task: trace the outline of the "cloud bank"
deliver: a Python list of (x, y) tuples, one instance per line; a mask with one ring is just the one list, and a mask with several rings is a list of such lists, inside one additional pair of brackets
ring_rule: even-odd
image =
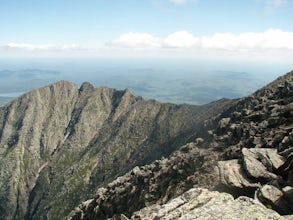
[(216, 33), (210, 36), (197, 36), (185, 30), (172, 33), (164, 38), (159, 38), (147, 33), (135, 33), (131, 32), (122, 35), (117, 39), (108, 44), (108, 46), (123, 48), (143, 49), (152, 48), (159, 48), (163, 49), (168, 48), (202, 49), (222, 50), (231, 51), (249, 51), (272, 50), (293, 50), (293, 32), (288, 32), (278, 29), (268, 29), (267, 31), (261, 32), (247, 32), (238, 34), (230, 33)]
[(246, 32), (237, 34), (228, 32), (221, 32), (210, 35), (202, 36), (194, 34), (185, 30), (173, 32), (164, 37), (158, 37), (149, 33), (145, 33), (131, 32), (123, 34), (119, 37), (101, 47), (93, 45), (89, 48), (82, 47), (75, 44), (58, 45), (46, 44), (9, 43), (0, 45), (0, 57), (27, 57), (44, 56), (57, 57), (63, 56), (67, 57), (74, 56), (83, 56), (88, 57), (99, 56), (108, 57), (133, 56), (137, 57), (156, 56), (164, 57), (168, 56), (185, 57), (203, 56), (210, 57), (224, 58), (224, 56), (229, 58), (239, 57), (247, 59), (259, 57), (269, 57), (273, 59), (288, 60), (292, 60), (293, 50), (293, 32), (287, 32), (280, 29), (269, 29), (263, 32)]
[(146, 48), (150, 47), (152, 48), (156, 48), (161, 46), (160, 41), (160, 39), (155, 37), (150, 34), (146, 33), (136, 33), (130, 32), (120, 36), (119, 38), (113, 41), (108, 45), (116, 47), (133, 48)]

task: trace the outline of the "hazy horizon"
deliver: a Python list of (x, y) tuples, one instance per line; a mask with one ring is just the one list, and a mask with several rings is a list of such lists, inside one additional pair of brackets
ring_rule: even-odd
[(75, 58), (57, 59), (29, 59), (0, 59), (0, 104), (8, 100), (32, 89), (40, 87), (54, 82), (60, 80), (66, 80), (79, 84), (88, 81), (97, 87), (104, 86), (119, 89), (131, 88), (136, 95), (142, 96), (147, 99), (156, 99), (162, 102), (184, 103), (195, 104), (203, 104), (223, 98), (239, 98), (250, 94), (286, 72), (290, 71), (290, 65), (246, 62), (216, 62), (200, 60), (197, 61), (185, 59), (181, 60), (171, 59), (148, 59), (144, 58), (130, 59), (122, 58), (110, 59), (79, 59)]
[(293, 57), (293, 0), (250, 0), (244, 1), (178, 0), (126, 0), (122, 1), (106, 0), (97, 1), (93, 0), (73, 1), (45, 0), (41, 1), (33, 0), (22, 1), (12, 0), (0, 0), (0, 99), (7, 100), (11, 96), (63, 79), (80, 84), (86, 80), (97, 86), (105, 86), (121, 89), (129, 87), (138, 95), (169, 102), (201, 104), (224, 97), (233, 98), (245, 96), (292, 69)]

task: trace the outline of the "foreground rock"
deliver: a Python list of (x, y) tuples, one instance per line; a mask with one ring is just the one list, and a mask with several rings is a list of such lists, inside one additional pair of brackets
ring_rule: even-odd
[(134, 213), (131, 217), (131, 219), (166, 219), (171, 220), (180, 219), (184, 220), (191, 219), (197, 219), (201, 220), (212, 219), (220, 219), (224, 220), (239, 219), (243, 220), (260, 219), (267, 219), (276, 220), (285, 219), (276, 212), (272, 210), (268, 209), (258, 202), (247, 197), (240, 197), (235, 199), (229, 194), (209, 191), (205, 189), (197, 188), (193, 188), (176, 198), (169, 201), (163, 205), (152, 205)]
[[(292, 214), (292, 198), (293, 194), (292, 187), (282, 177), (286, 177), (279, 174), (282, 167), (286, 167), (285, 158), (278, 154), (276, 149), (258, 148), (252, 148), (250, 149), (242, 148), (242, 159), (237, 159), (225, 161), (220, 161), (217, 166), (219, 171), (220, 182), (217, 188), (222, 191), (228, 192), (235, 196), (239, 196), (244, 195), (252, 197), (256, 196), (257, 199), (265, 205), (275, 210), (284, 215), (288, 214)], [(281, 188), (285, 186), (285, 189)]]
[(252, 149), (243, 148), (241, 152), (242, 158), (238, 159), (223, 161), (219, 161), (218, 166), (220, 178), (220, 183), (222, 186), (233, 190), (232, 195), (240, 195), (253, 196), (255, 190), (261, 186), (261, 185), (274, 180), (278, 182), (277, 170), (285, 163), (285, 158), (279, 155), (276, 149), (264, 148), (250, 148)]

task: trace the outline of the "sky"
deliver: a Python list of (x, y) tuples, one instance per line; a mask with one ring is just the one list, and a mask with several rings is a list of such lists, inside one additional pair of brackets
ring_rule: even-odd
[(135, 57), (147, 57), (152, 56), (165, 57), (208, 58), (221, 59), (276, 60), (289, 63), (293, 61), (293, 0), (223, 0), (219, 1), (213, 0), (41, 0), (0, 0), (0, 57)]

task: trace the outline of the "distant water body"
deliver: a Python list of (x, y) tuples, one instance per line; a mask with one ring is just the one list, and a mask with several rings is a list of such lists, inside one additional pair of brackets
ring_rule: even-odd
[(66, 80), (74, 82), (80, 85), (84, 80), (90, 82), (96, 86), (105, 86), (120, 89), (131, 88), (135, 94), (148, 99), (156, 99), (165, 102), (199, 104), (204, 104), (222, 98), (238, 98), (248, 95), (283, 74), (291, 70), (289, 65), (268, 63), (224, 62), (205, 60), (151, 59), (152, 58), (144, 59), (140, 58), (134, 59), (113, 58), (101, 59), (103, 58), (89, 59), (81, 58), (79, 59), (0, 59), (0, 103), (2, 103), (27, 91), (60, 80)]

